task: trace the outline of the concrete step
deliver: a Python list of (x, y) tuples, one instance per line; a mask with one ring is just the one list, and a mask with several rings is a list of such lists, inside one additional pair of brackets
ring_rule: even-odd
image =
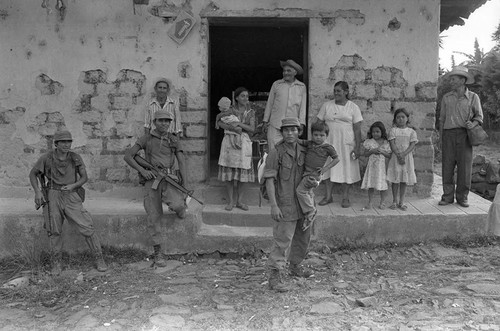
[(205, 205), (202, 212), (202, 221), (204, 225), (225, 225), (231, 227), (259, 228), (262, 227), (272, 227), (272, 221), (270, 217), (270, 208), (266, 201), (266, 204), (261, 207), (250, 205), (248, 212), (234, 207), (232, 211), (227, 211), (224, 209), (225, 205)]
[[(446, 237), (471, 237), (485, 235), (489, 233), (490, 226), (487, 222), (487, 213), (491, 203), (477, 196), (470, 199), (472, 207), (464, 208), (456, 204), (447, 206), (438, 206), (438, 199), (412, 199), (407, 202), (407, 211), (387, 209), (382, 210), (375, 208), (367, 210), (363, 208), (365, 202), (361, 200), (355, 200), (350, 208), (341, 208), (340, 203), (340, 196), (335, 196), (334, 202), (326, 206), (318, 206), (318, 212), (314, 226), (314, 237), (335, 246), (341, 244), (381, 244), (389, 242), (412, 243), (442, 239)], [(202, 226), (205, 236), (217, 236), (223, 234), (217, 230), (222, 229), (227, 233), (238, 232), (239, 236), (247, 234), (251, 237), (250, 229), (272, 228), (273, 224), (270, 214), (270, 208), (267, 204), (259, 208), (251, 205), (249, 211), (234, 209), (229, 212), (224, 210), (224, 205), (209, 205), (204, 207), (202, 213)]]
[[(367, 195), (353, 192), (351, 208), (341, 208), (339, 195), (334, 195), (334, 202), (326, 206), (319, 206), (313, 233), (314, 240), (330, 246), (381, 244), (389, 242), (396, 243), (413, 243), (450, 238), (464, 238), (491, 234), (492, 225), (487, 223), (487, 213), (491, 202), (471, 193), (469, 199), (471, 207), (463, 208), (456, 204), (445, 206), (438, 206), (440, 190), (438, 186), (432, 197), (424, 199), (408, 198), (408, 211), (385, 209), (362, 210)], [(221, 200), (225, 190), (223, 186), (204, 188), (203, 193), (206, 202), (204, 206), (191, 199), (186, 219), (180, 220), (173, 213), (166, 211), (162, 220), (163, 250), (170, 254), (193, 252), (203, 253), (216, 251), (229, 252), (260, 249), (267, 251), (272, 245), (272, 221), (270, 215), (270, 208), (267, 202), (258, 208), (255, 186), (249, 188), (249, 210), (245, 211), (235, 208), (229, 212), (224, 210), (225, 202)], [(151, 250), (142, 198), (136, 191), (136, 198), (112, 198), (90, 191), (84, 206), (91, 214), (103, 244), (118, 247), (134, 247), (146, 250)], [(26, 251), (35, 252), (48, 246), (41, 211), (34, 211), (33, 197), (27, 198), (0, 198), (0, 257)], [(86, 249), (85, 240), (69, 222), (64, 223), (65, 250), (72, 251)], [(323, 196), (317, 195), (318, 201)]]
[[(227, 204), (228, 200), (227, 189), (224, 183), (215, 179), (211, 179), (208, 185), (200, 188), (197, 193), (198, 194), (203, 197), (204, 203), (209, 204), (218, 205)], [(258, 206), (259, 204), (259, 184), (255, 182), (255, 183), (245, 183), (244, 199), (245, 203), (249, 205)], [(352, 194), (366, 200), (367, 193), (360, 188), (360, 183), (352, 185), (351, 190)], [(315, 196), (321, 198), (325, 195), (326, 189), (323, 181), (314, 191)], [(340, 184), (334, 184), (333, 190), (334, 194), (341, 194), (341, 188)], [(408, 196), (413, 196), (409, 191)], [(236, 191), (236, 186), (234, 190)]]

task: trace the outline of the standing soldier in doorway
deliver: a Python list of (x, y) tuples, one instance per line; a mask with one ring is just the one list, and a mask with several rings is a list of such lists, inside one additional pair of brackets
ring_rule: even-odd
[[(311, 227), (304, 226), (305, 220), (297, 196), (296, 190), (302, 179), (305, 158), (306, 148), (298, 144), (298, 137), (301, 132), (301, 126), (297, 118), (283, 118), (280, 131), (283, 135), (283, 140), (277, 144), (275, 148), (271, 150), (265, 164), (264, 177), (266, 181), (266, 187), (271, 207), (271, 216), (274, 221), (273, 226), (273, 246), (268, 258), (269, 276), (269, 289), (279, 292), (285, 292), (289, 290), (288, 286), (282, 283), (281, 275), (288, 259), (289, 263), (289, 272), (290, 276), (307, 278), (312, 276), (312, 272), (300, 265), (306, 257), (311, 238)], [(314, 179), (307, 181), (307, 187), (314, 187)]]
[(96, 233), (91, 215), (83, 208), (84, 192), (82, 185), (86, 183), (88, 179), (85, 166), (81, 157), (70, 150), (72, 143), (72, 137), (70, 131), (59, 131), (54, 134), (55, 150), (42, 155), (38, 160), (29, 174), (30, 182), (35, 192), (35, 204), (37, 209), (43, 206), (44, 210), (44, 227), (48, 233), (52, 257), (52, 275), (58, 275), (63, 271), (61, 262), (63, 245), (62, 234), (63, 222), (65, 218), (74, 224), (83, 236), (91, 251), (95, 254), (97, 270), (103, 272), (107, 270), (107, 266), (103, 258), (99, 237)]

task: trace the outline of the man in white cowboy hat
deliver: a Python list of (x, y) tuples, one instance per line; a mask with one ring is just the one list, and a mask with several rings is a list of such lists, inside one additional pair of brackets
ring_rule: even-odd
[(59, 275), (62, 271), (62, 258), (63, 240), (62, 235), (63, 223), (65, 219), (72, 223), (84, 237), (86, 242), (96, 259), (97, 270), (103, 272), (107, 270), (107, 266), (103, 259), (100, 241), (95, 229), (92, 217), (84, 208), (82, 204), (84, 197), (81, 186), (86, 183), (88, 179), (85, 165), (80, 155), (71, 151), (72, 139), (71, 133), (66, 130), (56, 131), (53, 138), (55, 147), (53, 151), (48, 152), (40, 157), (32, 169), (29, 175), (30, 182), (35, 192), (35, 202), (36, 208), (43, 207), (44, 217), (44, 227), (48, 233), (51, 252), (52, 274)]
[[(472, 156), (472, 147), (468, 139), (467, 130), (483, 123), (483, 115), (480, 101), (478, 95), (467, 88), (465, 84), (470, 84), (474, 83), (474, 77), (465, 67), (457, 66), (450, 72), (445, 75), (449, 77), (452, 90), (443, 96), (441, 103), (440, 118), (440, 134), (442, 145), (442, 168), (443, 194), (439, 205), (446, 205), (451, 204), (455, 201), (463, 207), (469, 207), (468, 196), (471, 184)], [(457, 179), (455, 185), (454, 178), (455, 169), (456, 167)]]
[(298, 119), (303, 129), (305, 128), (306, 116), (307, 91), (304, 83), (296, 79), (296, 75), (303, 75), (303, 68), (293, 60), (288, 60), (284, 61), (279, 61), (283, 70), (283, 78), (274, 82), (271, 88), (267, 102), (263, 119), (265, 131), (267, 129), (267, 136), (269, 151), (273, 149), (276, 143), (283, 139), (280, 129), (282, 119), (286, 117), (293, 117)]

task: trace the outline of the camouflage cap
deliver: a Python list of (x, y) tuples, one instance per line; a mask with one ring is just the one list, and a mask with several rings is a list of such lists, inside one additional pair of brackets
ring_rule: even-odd
[(298, 118), (293, 117), (283, 118), (282, 121), (281, 128), (288, 127), (290, 127), (294, 126), (300, 128), (301, 125), (298, 119)]
[(63, 130), (55, 132), (54, 137), (54, 142), (61, 141), (73, 141), (72, 136), (70, 132), (66, 130)]
[(154, 114), (154, 119), (166, 119), (173, 120), (174, 117), (172, 113), (168, 111), (162, 110), (158, 111)]

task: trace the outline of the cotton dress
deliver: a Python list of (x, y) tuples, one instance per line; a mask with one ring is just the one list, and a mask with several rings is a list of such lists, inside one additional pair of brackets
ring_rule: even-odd
[[(252, 162), (252, 143), (247, 132), (242, 132), (241, 137), (241, 148), (239, 149), (231, 144), (231, 134), (225, 134), (221, 146), (219, 161), (218, 179), (222, 181), (226, 181), (255, 182), (255, 174)], [(239, 118), (242, 123), (249, 125), (255, 121), (255, 111), (250, 109), (241, 114), (233, 110), (233, 114)]]
[[(386, 159), (384, 155), (380, 154), (373, 154), (369, 156), (367, 167), (364, 175), (362, 184), (360, 189), (369, 189), (371, 188), (380, 191), (384, 191), (388, 189), (387, 181), (386, 176)], [(381, 145), (374, 139), (368, 139), (364, 141), (363, 146), (366, 150), (375, 149), (380, 147), (384, 152), (391, 153), (389, 142), (385, 139)]]
[(347, 101), (346, 105), (339, 105), (332, 101), (327, 101), (321, 108), (317, 116), (319, 120), (325, 121), (329, 128), (329, 134), (326, 141), (330, 144), (333, 145), (339, 156), (339, 163), (328, 172), (324, 174), (324, 178), (330, 178), (331, 182), (352, 184), (361, 180), (359, 164), (358, 160), (352, 160), (351, 153), (355, 147), (355, 139), (353, 125), (363, 120), (359, 107), (351, 101)]
[(398, 161), (395, 153), (405, 151), (409, 146), (411, 142), (418, 142), (417, 135), (414, 129), (408, 127), (404, 128), (392, 127), (389, 132), (388, 139), (389, 141), (394, 140), (397, 149), (392, 151), (393, 153), (390, 159), (387, 171), (387, 180), (392, 183), (405, 183), (408, 185), (414, 185), (416, 182), (416, 178), (414, 165), (413, 152), (405, 156), (405, 164), (401, 165)]

